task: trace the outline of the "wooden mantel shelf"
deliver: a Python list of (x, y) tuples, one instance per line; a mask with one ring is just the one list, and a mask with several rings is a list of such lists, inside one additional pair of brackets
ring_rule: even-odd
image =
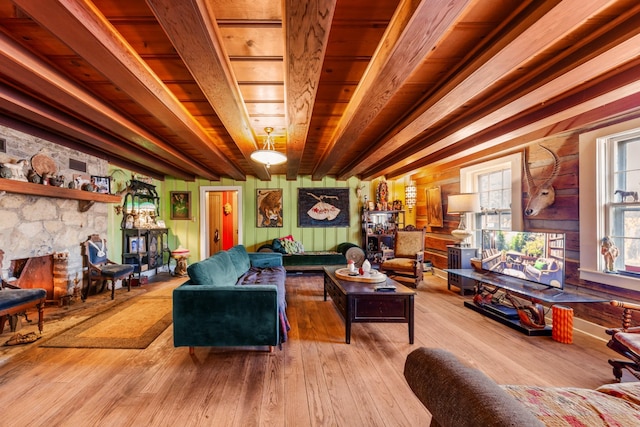
[(120, 203), (122, 199), (119, 195), (105, 194), (74, 189), (70, 189), (62, 187), (58, 187), (8, 179), (0, 178), (0, 191), (30, 195), (68, 199), (72, 199), (84, 201), (90, 201), (108, 203)]

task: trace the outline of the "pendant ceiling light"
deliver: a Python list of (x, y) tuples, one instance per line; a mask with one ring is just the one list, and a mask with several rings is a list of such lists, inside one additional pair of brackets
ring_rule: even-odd
[(282, 153), (275, 150), (273, 140), (271, 136), (271, 132), (273, 131), (273, 127), (266, 127), (265, 131), (267, 135), (261, 150), (257, 150), (250, 154), (251, 159), (257, 162), (265, 164), (267, 168), (272, 165), (276, 165), (284, 163), (287, 159), (286, 155)]

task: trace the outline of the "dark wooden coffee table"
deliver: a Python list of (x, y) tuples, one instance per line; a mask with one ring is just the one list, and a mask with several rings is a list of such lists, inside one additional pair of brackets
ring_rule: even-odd
[[(331, 266), (333, 267), (324, 267), (324, 301), (329, 294), (336, 307), (345, 321), (346, 327), (346, 343), (350, 343), (351, 323), (379, 322), (398, 323), (408, 323), (409, 341), (412, 345), (414, 341), (414, 301), (415, 291), (387, 277), (386, 282), (378, 283), (371, 283), (342, 280), (336, 277), (335, 271), (341, 267)], [(384, 283), (395, 286), (396, 290), (392, 292), (381, 292), (375, 290), (375, 286)]]

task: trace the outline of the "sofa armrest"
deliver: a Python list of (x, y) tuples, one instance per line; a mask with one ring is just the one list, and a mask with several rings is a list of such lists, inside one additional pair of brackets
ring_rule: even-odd
[(208, 346), (223, 345), (227, 346), (242, 345), (278, 345), (280, 341), (280, 327), (277, 290), (275, 285), (214, 286), (208, 285), (192, 285), (188, 282), (173, 290), (173, 310), (174, 346)]
[(544, 426), (541, 422), (525, 407), (506, 392), (496, 383), (480, 371), (463, 364), (452, 354), (444, 350), (422, 347), (410, 353), (405, 362), (404, 375), (411, 389), (432, 415), (432, 426), (446, 427), (451, 426), (461, 427), (488, 426)]
[(282, 255), (281, 253), (273, 252), (252, 252), (248, 254), (250, 261), (252, 267), (256, 267), (261, 268), (283, 266)]

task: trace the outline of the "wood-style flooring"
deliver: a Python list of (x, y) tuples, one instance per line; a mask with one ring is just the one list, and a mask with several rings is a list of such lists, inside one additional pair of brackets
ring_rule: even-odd
[[(288, 342), (271, 354), (260, 348), (197, 348), (192, 358), (187, 348), (173, 348), (171, 326), (145, 350), (121, 350), (45, 348), (40, 345), (62, 320), (45, 323), (44, 337), (4, 360), (0, 369), (0, 426), (368, 426), (408, 426), (429, 425), (430, 415), (410, 391), (403, 377), (404, 360), (410, 351), (421, 346), (445, 348), (483, 371), (499, 383), (520, 383), (555, 386), (594, 387), (614, 380), (607, 359), (615, 354), (606, 347), (605, 340), (574, 331), (574, 344), (561, 344), (548, 337), (529, 337), (493, 321), (463, 306), (464, 297), (446, 289), (446, 280), (430, 275), (419, 288), (415, 301), (415, 344), (408, 344), (407, 324), (353, 324), (351, 344), (344, 343), (344, 325), (331, 300), (324, 302), (321, 274), (304, 274), (287, 276), (288, 315), (291, 325)], [(183, 278), (147, 284), (149, 290), (180, 284)], [(118, 290), (116, 300), (126, 294), (126, 290)], [(194, 328), (207, 326), (194, 324)]]

